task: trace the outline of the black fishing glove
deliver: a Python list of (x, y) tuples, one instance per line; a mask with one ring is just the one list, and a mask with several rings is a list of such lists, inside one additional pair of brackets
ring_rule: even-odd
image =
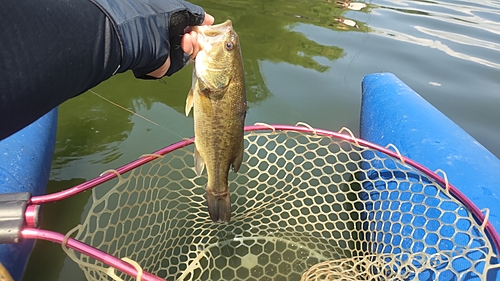
[(200, 7), (182, 0), (89, 0), (100, 8), (110, 19), (118, 35), (121, 47), (122, 59), (118, 72), (123, 72), (131, 68), (137, 78), (148, 79), (157, 79), (146, 75), (164, 64), (170, 52), (171, 65), (165, 75), (169, 76), (184, 67), (189, 60), (189, 55), (184, 53), (180, 45), (185, 27), (199, 25), (204, 21), (205, 11)]

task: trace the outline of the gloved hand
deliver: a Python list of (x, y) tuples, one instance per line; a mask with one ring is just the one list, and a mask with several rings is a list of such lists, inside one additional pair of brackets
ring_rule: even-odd
[(205, 12), (201, 7), (182, 0), (89, 0), (100, 8), (111, 21), (121, 43), (122, 60), (118, 72), (123, 72), (131, 68), (137, 78), (150, 79), (156, 78), (146, 75), (163, 65), (170, 53), (171, 64), (166, 75), (170, 76), (186, 65), (189, 60), (189, 54), (185, 54), (180, 45), (184, 29), (188, 26), (200, 25), (205, 17)]

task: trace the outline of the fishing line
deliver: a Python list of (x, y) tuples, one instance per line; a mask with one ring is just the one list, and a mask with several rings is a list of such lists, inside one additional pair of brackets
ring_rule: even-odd
[[(369, 24), (371, 24), (371, 13), (370, 9), (377, 7), (375, 4), (372, 4), (372, 1), (370, 1), (366, 3), (367, 7), (361, 8), (368, 12), (366, 12), (366, 18), (367, 16), (366, 22), (363, 22), (364, 24), (363, 30), (362, 28), (357, 28), (362, 31), (360, 32), (365, 34), (364, 38), (362, 38), (361, 43), (360, 50), (353, 55), (347, 66), (347, 70), (344, 74), (344, 82), (347, 87), (352, 84), (347, 81), (348, 74), (354, 61), (356, 61), (361, 55), (365, 49), (366, 42), (371, 39), (370, 33), (371, 31), (369, 27)], [(356, 14), (355, 12), (352, 19), (354, 20)]]
[(169, 129), (145, 117), (121, 105), (106, 98), (92, 90), (87, 90), (92, 93), (98, 97), (117, 107), (126, 111), (138, 117), (163, 129), (177, 136), (181, 139), (185, 139), (186, 138)]

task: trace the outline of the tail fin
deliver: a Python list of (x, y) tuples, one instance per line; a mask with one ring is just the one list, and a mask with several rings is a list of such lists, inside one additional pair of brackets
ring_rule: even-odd
[(216, 196), (208, 190), (207, 193), (207, 197), (208, 211), (211, 219), (214, 222), (220, 221), (225, 222), (229, 222), (231, 217), (231, 210), (230, 195), (228, 191), (225, 195)]

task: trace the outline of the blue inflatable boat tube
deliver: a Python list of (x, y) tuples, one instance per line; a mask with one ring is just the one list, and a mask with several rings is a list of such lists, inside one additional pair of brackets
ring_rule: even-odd
[[(0, 142), (0, 194), (11, 193), (26, 192), (35, 195), (45, 194), (49, 176), (54, 150), (57, 125), (57, 110), (56, 108), (30, 125), (13, 135), (1, 141)], [(34, 244), (34, 240), (25, 240), (20, 243), (12, 244), (0, 244), (0, 262), (10, 273), (14, 280), (21, 280), (28, 259)]]
[[(360, 132), (361, 138), (382, 146), (392, 144), (396, 146), (402, 155), (411, 159), (434, 171), (438, 169), (445, 171), (449, 182), (453, 185), (480, 209), (489, 208), (489, 220), (496, 232), (500, 232), (500, 202), (497, 190), (500, 186), (500, 160), (462, 129), (391, 73), (378, 73), (365, 76), (362, 82), (362, 98)], [(494, 280), (500, 280), (499, 274)]]
[(500, 160), (462, 129), (391, 73), (380, 73), (365, 76), (362, 83), (362, 98), (360, 132), (362, 139), (384, 146), (391, 143), (398, 148), (402, 155), (418, 162), (433, 171), (441, 169), (446, 172), (449, 182), (457, 188), (466, 196), (480, 209), (489, 208), (489, 220), (497, 231), (500, 232), (500, 195), (497, 191), (500, 187)]

